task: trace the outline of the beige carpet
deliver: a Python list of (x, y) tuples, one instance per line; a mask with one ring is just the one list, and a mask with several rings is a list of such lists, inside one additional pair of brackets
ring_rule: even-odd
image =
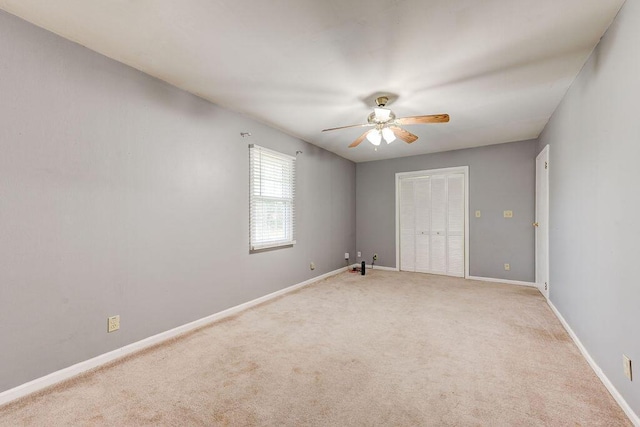
[(366, 276), (344, 273), (300, 290), (58, 386), (0, 408), (0, 425), (113, 425), (201, 425), (438, 426), (504, 426), (508, 425), (599, 426), (631, 425), (558, 322), (536, 289), (427, 275), (372, 270)]

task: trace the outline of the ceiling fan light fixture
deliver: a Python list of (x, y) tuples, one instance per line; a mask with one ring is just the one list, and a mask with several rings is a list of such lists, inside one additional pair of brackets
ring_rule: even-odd
[(394, 133), (391, 129), (385, 127), (385, 128), (382, 129), (382, 136), (387, 143), (388, 144), (396, 140), (396, 137)]
[(390, 109), (382, 108), (374, 108), (375, 119), (380, 122), (385, 122), (389, 120), (391, 115), (391, 111)]
[(367, 140), (373, 144), (375, 146), (379, 146), (381, 142), (382, 138), (382, 136), (381, 132), (377, 129), (373, 129), (368, 132), (366, 136)]

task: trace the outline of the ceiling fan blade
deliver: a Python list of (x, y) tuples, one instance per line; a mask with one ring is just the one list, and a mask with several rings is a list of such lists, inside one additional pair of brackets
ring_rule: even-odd
[(370, 131), (367, 131), (360, 136), (352, 143), (347, 147), (351, 148), (354, 148), (358, 146), (365, 138), (367, 134)]
[(389, 129), (391, 129), (398, 138), (410, 144), (414, 142), (419, 138), (415, 135), (401, 128), (394, 126), (390, 126)]
[(324, 132), (336, 130), (351, 128), (361, 127), (365, 127), (374, 126), (374, 124), (366, 123), (368, 124), (362, 124), (345, 126), (341, 127), (331, 128), (322, 130), (322, 132)]
[(400, 118), (396, 119), (396, 123), (400, 125), (422, 124), (439, 123), (444, 123), (449, 122), (450, 118), (448, 114), (440, 114), (438, 115), (433, 115), (415, 116)]

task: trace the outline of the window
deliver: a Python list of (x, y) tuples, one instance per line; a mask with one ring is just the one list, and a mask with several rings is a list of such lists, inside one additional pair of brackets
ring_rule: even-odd
[(255, 251), (263, 249), (287, 246), (295, 244), (295, 219), (294, 206), (295, 184), (295, 158), (255, 145), (250, 145), (250, 250)]

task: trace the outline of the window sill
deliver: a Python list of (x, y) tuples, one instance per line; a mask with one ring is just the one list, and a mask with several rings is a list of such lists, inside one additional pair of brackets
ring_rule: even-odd
[(259, 253), (273, 251), (275, 250), (289, 248), (293, 247), (295, 243), (295, 241), (292, 243), (279, 244), (271, 246), (261, 247), (254, 249), (250, 249), (249, 254)]

